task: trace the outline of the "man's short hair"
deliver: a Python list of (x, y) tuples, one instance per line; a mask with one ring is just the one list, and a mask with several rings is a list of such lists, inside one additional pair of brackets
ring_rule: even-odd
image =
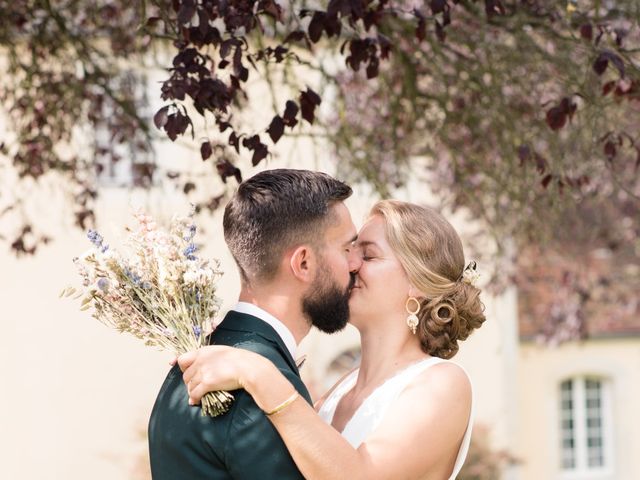
[(223, 224), (225, 240), (239, 268), (243, 280), (250, 283), (250, 279), (269, 280), (276, 275), (283, 253), (291, 247), (308, 242), (319, 246), (318, 240), (323, 238), (325, 230), (332, 220), (330, 208), (333, 204), (344, 200), (352, 194), (352, 189), (346, 184), (324, 173), (305, 170), (283, 169), (274, 169), (259, 173), (240, 184), (236, 193), (225, 208)]

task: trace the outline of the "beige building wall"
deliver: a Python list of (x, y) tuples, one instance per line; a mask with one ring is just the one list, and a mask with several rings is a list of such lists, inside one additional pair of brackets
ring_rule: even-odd
[[(520, 480), (632, 480), (640, 478), (640, 414), (637, 409), (640, 396), (640, 336), (626, 338), (596, 339), (578, 343), (566, 344), (556, 348), (547, 348), (531, 343), (522, 343), (518, 374), (520, 380), (518, 396), (521, 412), (519, 434), (519, 449), (516, 453), (522, 463)], [(560, 409), (559, 384), (571, 376), (591, 375), (603, 378), (610, 382), (612, 421), (611, 430), (613, 469), (600, 475), (580, 476), (563, 475), (560, 470)]]

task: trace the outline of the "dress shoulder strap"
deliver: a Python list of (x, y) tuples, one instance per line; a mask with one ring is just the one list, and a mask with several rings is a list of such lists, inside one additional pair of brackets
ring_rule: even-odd
[(332, 389), (324, 400), (318, 411), (319, 416), (327, 423), (331, 425), (338, 403), (348, 391), (352, 389), (356, 382), (359, 369), (354, 369), (354, 370), (342, 378)]
[(437, 357), (430, 357), (410, 365), (385, 382), (380, 388), (384, 388), (387, 383), (393, 384), (393, 387), (387, 387), (390, 395), (392, 395), (394, 399), (419, 375), (430, 367), (437, 364), (447, 362), (447, 360)]

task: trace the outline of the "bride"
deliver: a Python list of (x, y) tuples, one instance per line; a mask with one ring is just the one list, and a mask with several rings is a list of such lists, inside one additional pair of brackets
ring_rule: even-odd
[(256, 353), (224, 346), (211, 346), (183, 355), (178, 359), (192, 404), (197, 403), (207, 391), (245, 388), (268, 417), (282, 438), (302, 474), (308, 479), (455, 479), (468, 452), (473, 416), (472, 388), (468, 377), (462, 368), (448, 360), (458, 352), (458, 342), (464, 340), (484, 322), (483, 305), (479, 298), (480, 290), (473, 285), (474, 262), (465, 268), (461, 241), (452, 226), (436, 211), (408, 203), (388, 199), (375, 204), (353, 247), (361, 253), (362, 263), (349, 301), (350, 321), (360, 332), (362, 354), (360, 367), (347, 374), (312, 407), (300, 400), (295, 389), (270, 361)]

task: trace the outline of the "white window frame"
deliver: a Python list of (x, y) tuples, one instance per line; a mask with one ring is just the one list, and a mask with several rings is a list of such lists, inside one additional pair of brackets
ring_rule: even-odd
[[(565, 480), (595, 480), (612, 478), (614, 470), (613, 420), (612, 409), (613, 405), (611, 382), (605, 377), (593, 375), (577, 375), (562, 379), (557, 385), (557, 408), (559, 413), (558, 434), (559, 464), (560, 479)], [(601, 401), (600, 407), (601, 417), (601, 422), (603, 465), (598, 467), (589, 467), (588, 463), (586, 391), (586, 380), (596, 381), (600, 383)], [(562, 442), (563, 430), (560, 423), (562, 418), (561, 399), (562, 392), (561, 385), (567, 381), (572, 381), (572, 402), (574, 437), (575, 468), (567, 469), (562, 466), (562, 455), (563, 451)]]

